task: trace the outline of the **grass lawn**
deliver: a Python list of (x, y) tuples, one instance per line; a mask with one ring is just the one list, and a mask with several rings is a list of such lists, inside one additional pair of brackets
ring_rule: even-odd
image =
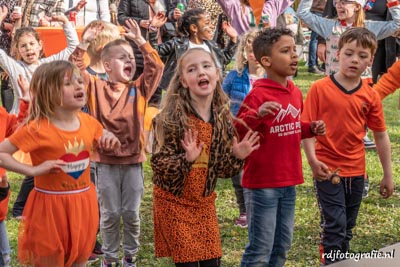
[[(378, 190), (382, 172), (376, 151), (367, 151), (367, 166), (370, 179), (370, 188), (369, 197), (363, 200), (360, 211), (351, 246), (352, 251), (361, 252), (366, 252), (399, 242), (400, 238), (400, 203), (398, 193), (387, 200), (380, 198)], [(297, 197), (296, 218), (293, 243), (286, 266), (306, 267), (319, 266), (318, 259), (319, 227), (319, 213), (316, 202), (309, 168), (307, 163), (303, 161), (305, 183), (297, 187)], [(220, 179), (217, 188), (218, 195), (217, 204), (223, 250), (222, 267), (239, 267), (242, 253), (247, 240), (247, 229), (238, 228), (233, 226), (233, 221), (238, 215), (234, 192), (230, 179)], [(142, 228), (139, 266), (150, 266), (165, 267), (174, 266), (169, 259), (155, 259), (154, 254), (152, 212), (152, 199), (151, 170), (146, 162), (145, 167), (146, 188), (141, 210)], [(400, 137), (400, 113), (398, 109), (399, 94), (395, 93), (384, 100), (384, 105), (387, 124), (392, 146), (393, 176), (396, 182), (399, 176), (400, 168), (400, 153), (399, 149)], [(12, 266), (18, 266), (16, 259), (17, 247), (18, 226), (19, 222), (11, 217), (11, 209), (23, 177), (11, 174), (10, 178), (13, 194), (9, 205), (10, 209), (7, 223), (7, 227), (12, 250)], [(302, 62), (295, 83), (302, 89), (304, 96), (312, 81), (321, 77), (308, 74)]]

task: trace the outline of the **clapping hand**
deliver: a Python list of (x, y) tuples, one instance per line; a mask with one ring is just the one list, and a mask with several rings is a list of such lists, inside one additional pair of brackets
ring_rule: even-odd
[(197, 144), (198, 132), (196, 131), (193, 132), (190, 128), (188, 131), (185, 131), (183, 140), (181, 140), (181, 143), (183, 147), (186, 152), (185, 154), (186, 160), (190, 162), (194, 162), (197, 159), (201, 152), (204, 144), (203, 142), (199, 142), (199, 144)]
[(112, 151), (116, 149), (120, 148), (121, 144), (118, 138), (111, 132), (105, 129), (103, 130), (103, 134), (101, 137), (98, 142), (98, 147), (103, 150), (106, 151)]
[(95, 40), (100, 32), (104, 29), (104, 25), (101, 23), (93, 23), (87, 28), (82, 36), (82, 41), (85, 42), (89, 43)]
[(17, 81), (19, 86), (21, 90), (21, 95), (20, 99), (24, 101), (28, 102), (30, 101), (29, 88), (29, 83), (25, 77), (26, 76), (24, 76), (20, 74)]
[(238, 141), (236, 137), (233, 138), (233, 152), (234, 156), (240, 159), (244, 159), (252, 153), (252, 152), (260, 147), (259, 140), (260, 138), (258, 132), (256, 132), (249, 130), (239, 144)]
[(281, 108), (281, 104), (278, 103), (273, 101), (266, 101), (268, 102), (264, 102), (259, 108), (258, 111), (258, 115), (261, 117), (263, 117), (267, 115), (274, 115), (276, 111), (280, 110)]
[(222, 24), (222, 29), (229, 37), (232, 41), (232, 42), (236, 43), (237, 41), (238, 34), (237, 32), (229, 22), (225, 21)]
[(164, 13), (160, 12), (155, 16), (153, 16), (152, 21), (151, 19), (150, 26), (151, 26), (159, 28), (164, 25), (167, 21), (167, 18)]
[(5, 6), (1, 6), (0, 9), (0, 22), (2, 22), (6, 17), (8, 13), (8, 8)]

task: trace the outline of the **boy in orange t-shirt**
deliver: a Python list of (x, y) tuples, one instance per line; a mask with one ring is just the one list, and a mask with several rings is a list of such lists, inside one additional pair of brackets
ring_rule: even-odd
[[(326, 121), (326, 135), (303, 140), (303, 144), (307, 158), (313, 174), (316, 193), (321, 215), (321, 235), (320, 249), (321, 263), (328, 265), (338, 260), (333, 255), (349, 252), (349, 243), (352, 237), (352, 230), (356, 224), (356, 220), (361, 202), (365, 175), (365, 152), (363, 142), (365, 134), (365, 125), (374, 132), (378, 152), (384, 174), (380, 187), (380, 193), (385, 199), (392, 195), (394, 187), (391, 168), (391, 154), (390, 143), (386, 128), (381, 100), (377, 93), (360, 77), (363, 72), (372, 63), (377, 44), (374, 34), (364, 28), (351, 28), (342, 34), (339, 41), (339, 72), (319, 80), (312, 84), (305, 101), (302, 119), (306, 121), (321, 120)], [(331, 180), (332, 172), (340, 172), (340, 183), (335, 183)]]

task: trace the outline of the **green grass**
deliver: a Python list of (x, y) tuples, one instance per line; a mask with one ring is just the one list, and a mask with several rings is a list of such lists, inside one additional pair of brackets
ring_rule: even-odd
[[(379, 161), (375, 151), (367, 151), (367, 166), (370, 179), (370, 188), (369, 197), (363, 201), (351, 245), (353, 251), (365, 252), (396, 243), (400, 241), (400, 207), (399, 197), (396, 193), (392, 198), (385, 200), (379, 196), (378, 189), (382, 173)], [(305, 183), (297, 187), (297, 194), (296, 219), (293, 242), (286, 265), (300, 267), (318, 266), (319, 220), (319, 213), (316, 202), (309, 168), (306, 162), (303, 163)], [(238, 267), (247, 239), (247, 230), (239, 228), (233, 226), (233, 221), (238, 215), (234, 192), (230, 179), (220, 179), (217, 188), (218, 195), (217, 204), (223, 250), (222, 267)], [(152, 212), (152, 199), (151, 170), (146, 162), (145, 167), (146, 188), (141, 210), (142, 228), (141, 239), (140, 260), (138, 266), (148, 266), (167, 267), (174, 266), (170, 259), (155, 259), (154, 254)], [(400, 172), (400, 146), (400, 125), (399, 121), (400, 113), (398, 109), (399, 95), (397, 93), (384, 100), (384, 105), (387, 124), (392, 146), (393, 176), (396, 182)], [(18, 266), (16, 259), (18, 227), (18, 221), (12, 218), (10, 210), (7, 223), (8, 232), (13, 252), (13, 266)], [(309, 75), (302, 63), (299, 70), (299, 74), (295, 81), (305, 94), (311, 83), (321, 76)], [(11, 174), (10, 180), (13, 193), (9, 206), (11, 208), (17, 194), (22, 177), (18, 175)]]

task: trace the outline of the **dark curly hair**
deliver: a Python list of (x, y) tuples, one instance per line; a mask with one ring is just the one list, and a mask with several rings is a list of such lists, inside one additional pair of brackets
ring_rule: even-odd
[(270, 56), (272, 51), (272, 45), (278, 41), (282, 36), (287, 35), (293, 37), (295, 37), (294, 36), (293, 32), (289, 29), (283, 28), (268, 28), (260, 32), (255, 38), (253, 42), (253, 52), (257, 60), (257, 61), (261, 62), (261, 58), (264, 56)]
[(207, 14), (207, 13), (204, 9), (198, 8), (194, 8), (196, 9), (190, 9), (186, 11), (185, 12), (180, 18), (178, 21), (178, 33), (182, 36), (189, 37), (191, 34), (190, 29), (190, 25), (195, 24), (193, 25), (198, 25), (198, 21), (200, 20), (201, 16)]

